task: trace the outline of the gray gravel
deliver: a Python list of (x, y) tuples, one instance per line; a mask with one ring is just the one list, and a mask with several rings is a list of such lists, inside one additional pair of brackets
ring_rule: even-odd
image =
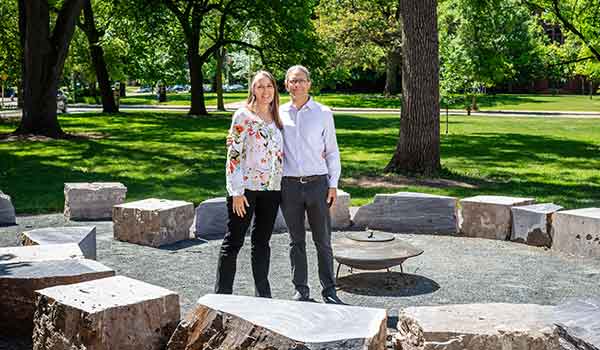
[[(404, 270), (407, 274), (401, 275), (396, 267), (393, 272), (350, 272), (343, 267), (338, 281), (340, 298), (351, 305), (386, 308), (393, 320), (399, 308), (407, 306), (496, 302), (548, 304), (554, 305), (569, 297), (600, 295), (600, 259), (575, 259), (547, 250), (510, 242), (445, 236), (403, 234), (396, 237), (424, 249), (425, 253), (404, 263)], [(112, 268), (119, 274), (164, 287), (179, 293), (183, 315), (190, 310), (197, 299), (213, 290), (216, 265), (221, 239), (200, 239), (183, 242), (159, 249), (112, 240), (112, 222), (68, 222), (59, 214), (17, 217), (18, 226), (0, 227), (0, 246), (17, 246), (17, 234), (28, 229), (55, 226), (80, 225), (95, 225), (97, 229), (97, 255), (99, 261)], [(272, 241), (271, 271), (270, 275), (273, 298), (288, 299), (293, 295), (288, 255), (288, 234), (274, 234)], [(252, 296), (254, 292), (250, 264), (250, 243), (248, 239), (238, 258), (238, 269), (234, 289), (236, 294)], [(316, 267), (316, 255), (313, 243), (308, 241), (310, 281), (313, 296), (319, 301), (320, 289)], [(336, 231), (335, 236), (344, 234)]]

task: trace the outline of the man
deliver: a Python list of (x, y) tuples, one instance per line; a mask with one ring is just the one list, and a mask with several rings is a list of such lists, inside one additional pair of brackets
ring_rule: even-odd
[(283, 124), (284, 150), (283, 176), (281, 189), (282, 199), (281, 207), (290, 233), (290, 256), (294, 286), (296, 291), (293, 299), (300, 301), (312, 301), (308, 284), (308, 275), (306, 249), (305, 212), (307, 216), (317, 253), (319, 277), (322, 288), (323, 301), (327, 303), (344, 304), (337, 296), (333, 268), (333, 254), (331, 244), (331, 225), (329, 209), (335, 202), (337, 197), (337, 187), (341, 169), (340, 159), (332, 113), (330, 109), (314, 101), (309, 94), (311, 84), (309, 71), (305, 67), (297, 65), (287, 69), (285, 84), (292, 101), (280, 106), (280, 115)]

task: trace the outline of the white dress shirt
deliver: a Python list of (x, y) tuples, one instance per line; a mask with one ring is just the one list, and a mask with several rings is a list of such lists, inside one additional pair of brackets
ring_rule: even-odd
[(299, 110), (290, 102), (280, 106), (280, 115), (283, 125), (284, 153), (283, 176), (291, 176), (295, 177), (317, 175), (328, 175), (330, 187), (337, 189), (341, 171), (340, 156), (336, 138), (335, 129), (332, 111), (327, 107), (320, 104), (310, 98)]

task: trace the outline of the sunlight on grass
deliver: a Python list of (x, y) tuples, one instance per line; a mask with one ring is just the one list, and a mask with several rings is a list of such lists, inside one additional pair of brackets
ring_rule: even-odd
[[(441, 136), (442, 164), (444, 168), (442, 178), (470, 186), (426, 186), (414, 181), (404, 185), (392, 185), (380, 173), (391, 157), (398, 138), (399, 119), (397, 115), (335, 114), (335, 120), (343, 165), (341, 188), (352, 194), (353, 206), (368, 203), (376, 193), (406, 191), (416, 191), (463, 197), (481, 194), (494, 194), (537, 197), (538, 202), (551, 201), (569, 208), (600, 206), (600, 122), (590, 119), (486, 118), (450, 116), (450, 134)], [(128, 187), (128, 201), (152, 197), (188, 200), (197, 204), (203, 200), (225, 194), (224, 166), (226, 133), (230, 123), (230, 112), (200, 118), (191, 118), (181, 113), (146, 113), (139, 112), (114, 115), (92, 114), (62, 115), (59, 120), (66, 131), (72, 133), (97, 133), (104, 136), (96, 138), (34, 142), (26, 141), (0, 142), (0, 189), (11, 195), (18, 213), (60, 212), (63, 206), (63, 182), (96, 181), (121, 181)], [(8, 133), (16, 127), (16, 121), (0, 121), (0, 133)], [(384, 180), (368, 185), (357, 183), (361, 178)]]

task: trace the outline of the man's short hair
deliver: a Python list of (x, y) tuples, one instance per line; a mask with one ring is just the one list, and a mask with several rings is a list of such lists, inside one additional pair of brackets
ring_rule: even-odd
[(298, 70), (302, 72), (306, 75), (308, 81), (310, 81), (310, 74), (309, 70), (305, 67), (301, 65), (294, 65), (288, 69), (286, 73), (285, 80), (287, 81), (290, 74), (294, 71)]

